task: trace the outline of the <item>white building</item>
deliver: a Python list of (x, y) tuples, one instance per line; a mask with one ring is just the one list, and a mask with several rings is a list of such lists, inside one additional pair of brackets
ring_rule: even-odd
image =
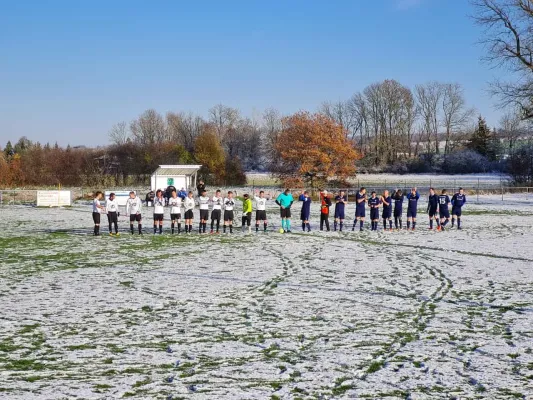
[(193, 190), (197, 185), (197, 175), (198, 171), (201, 167), (201, 165), (160, 165), (158, 169), (151, 175), (151, 188), (154, 192), (158, 189), (164, 189), (169, 186), (174, 186), (179, 190), (184, 187), (187, 190)]

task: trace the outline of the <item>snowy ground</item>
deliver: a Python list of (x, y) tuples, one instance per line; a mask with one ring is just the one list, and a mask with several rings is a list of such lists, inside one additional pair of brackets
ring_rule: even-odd
[[(508, 201), (486, 196), (479, 205), (469, 204), (465, 211), (463, 231), (428, 232), (426, 218), (421, 218), (416, 232), (301, 233), (295, 222), (293, 235), (267, 234), (204, 236), (153, 236), (92, 237), (90, 208), (82, 204), (69, 209), (40, 209), (28, 207), (0, 207), (0, 304), (0, 399), (103, 399), (129, 397), (141, 399), (307, 399), (359, 398), (386, 399), (533, 399), (533, 201)], [(279, 220), (274, 218), (272, 226), (279, 228)], [(144, 221), (149, 232), (150, 216)]]

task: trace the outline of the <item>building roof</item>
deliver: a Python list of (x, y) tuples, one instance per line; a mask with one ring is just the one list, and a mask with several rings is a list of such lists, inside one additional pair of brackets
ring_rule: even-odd
[(175, 176), (192, 175), (196, 173), (202, 166), (200, 165), (160, 165), (158, 169), (152, 175), (165, 176)]

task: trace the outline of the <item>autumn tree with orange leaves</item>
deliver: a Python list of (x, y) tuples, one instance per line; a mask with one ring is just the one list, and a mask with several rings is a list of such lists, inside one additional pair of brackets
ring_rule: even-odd
[(283, 181), (285, 185), (293, 187), (301, 187), (305, 184), (309, 184), (313, 189), (329, 180), (334, 179), (338, 181), (344, 181), (355, 174), (355, 161), (361, 157), (353, 142), (349, 140), (343, 127), (328, 117), (322, 114), (312, 114), (305, 112), (300, 112), (288, 117), (284, 118), (282, 122), (282, 129), (274, 145), (280, 157), (275, 164), (274, 174)]

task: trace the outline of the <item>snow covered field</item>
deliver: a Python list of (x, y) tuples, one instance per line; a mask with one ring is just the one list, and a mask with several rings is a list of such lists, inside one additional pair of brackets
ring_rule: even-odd
[[(503, 203), (496, 197), (483, 197), (481, 204), (468, 204), (464, 213), (464, 231), (428, 232), (426, 218), (420, 218), (417, 232), (314, 232), (302, 234), (295, 220), (292, 235), (260, 234), (153, 236), (91, 236), (92, 224), (89, 206), (79, 205), (69, 209), (42, 209), (16, 206), (0, 207), (0, 302), (0, 399), (104, 399), (128, 397), (140, 399), (322, 399), (345, 398), (398, 399), (533, 399), (533, 201), (520, 198)], [(150, 232), (151, 216), (145, 215), (145, 229)], [(279, 228), (279, 218), (273, 218), (273, 228)], [(315, 207), (313, 229), (319, 216)]]

